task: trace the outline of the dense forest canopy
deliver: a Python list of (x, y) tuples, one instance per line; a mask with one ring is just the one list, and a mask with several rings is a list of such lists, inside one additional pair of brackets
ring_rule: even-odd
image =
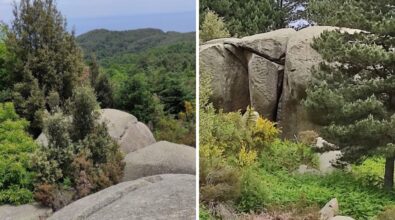
[[(110, 31), (101, 29), (92, 31), (77, 37), (77, 41), (83, 50), (87, 63), (91, 63), (91, 75), (96, 62), (99, 68), (97, 75), (103, 75), (109, 79), (113, 101), (107, 103), (114, 103), (110, 106), (101, 105), (103, 107), (113, 107), (130, 112), (143, 121), (149, 124), (159, 138), (163, 138), (177, 142), (181, 142), (194, 145), (193, 134), (194, 123), (190, 116), (188, 120), (184, 115), (194, 115), (185, 106), (194, 105), (195, 93), (195, 33), (164, 32), (157, 29), (142, 29), (127, 31)], [(162, 133), (163, 121), (171, 122), (170, 126), (175, 128), (177, 134)], [(103, 85), (96, 90), (96, 94), (103, 90)], [(103, 97), (109, 96), (107, 92)], [(100, 102), (105, 102), (98, 97)], [(182, 141), (176, 139), (184, 139)]]

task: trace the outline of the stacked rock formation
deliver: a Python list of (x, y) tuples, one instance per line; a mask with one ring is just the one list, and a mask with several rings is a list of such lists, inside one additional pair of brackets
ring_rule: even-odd
[(294, 138), (300, 131), (313, 130), (317, 128), (310, 120), (304, 107), (301, 102), (306, 96), (306, 88), (311, 76), (311, 70), (319, 65), (322, 60), (321, 55), (310, 46), (314, 39), (326, 30), (335, 30), (346, 31), (351, 33), (359, 30), (322, 26), (314, 26), (297, 31), (288, 28), (246, 37), (239, 39), (231, 38), (209, 41), (200, 47), (200, 64), (202, 71), (212, 75), (212, 85), (213, 93), (211, 100), (216, 108), (223, 108), (225, 112), (245, 110), (248, 104), (265, 117), (279, 124), (284, 138)]

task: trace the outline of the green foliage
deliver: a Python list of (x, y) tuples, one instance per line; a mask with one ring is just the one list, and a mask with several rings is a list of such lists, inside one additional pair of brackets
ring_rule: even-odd
[(10, 97), (10, 83), (9, 79), (10, 77), (7, 70), (6, 65), (7, 58), (8, 56), (5, 42), (4, 41), (6, 37), (7, 27), (0, 22), (0, 102), (7, 101)]
[(290, 172), (297, 170), (300, 165), (303, 164), (307, 165), (310, 167), (318, 167), (318, 159), (311, 147), (300, 143), (296, 143), (289, 141), (282, 141), (278, 139), (269, 145), (261, 155), (259, 160), (261, 167), (269, 171), (275, 171), (282, 170)]
[(77, 199), (110, 186), (120, 181), (122, 176), (124, 165), (123, 161), (123, 156), (119, 150), (118, 144), (109, 136), (106, 125), (98, 122), (97, 102), (92, 89), (86, 86), (77, 88), (74, 92), (68, 107), (70, 115), (64, 115), (61, 110), (47, 115), (45, 119), (44, 131), (48, 139), (48, 145), (40, 148), (35, 154), (33, 158), (34, 168), (38, 174), (35, 198), (45, 205), (51, 206), (55, 210), (67, 205), (73, 199)]
[(13, 99), (18, 113), (31, 122), (30, 132), (36, 137), (41, 131), (43, 111), (45, 108), (45, 102), (46, 98), (50, 92), (55, 91), (59, 94), (60, 99), (64, 100), (70, 97), (73, 89), (79, 76), (82, 71), (82, 55), (76, 43), (73, 34), (67, 33), (66, 20), (56, 8), (56, 5), (53, 0), (22, 0), (14, 9), (14, 19), (8, 33), (5, 41), (7, 50), (10, 55), (7, 64), (11, 80), (14, 86), (13, 91)]
[(229, 32), (226, 28), (223, 19), (219, 17), (218, 16), (215, 12), (208, 10), (205, 14), (205, 16), (202, 25), (201, 24), (201, 29), (199, 33), (199, 37), (202, 42), (205, 42), (214, 39), (221, 38), (225, 38), (230, 36)]
[[(395, 26), (395, 22), (393, 17), (395, 13), (393, 9), (395, 3), (391, 0), (364, 1), (352, 0), (347, 1), (339, 0), (309, 0), (307, 7), (308, 18), (320, 25), (326, 25), (344, 27), (354, 28), (383, 34), (394, 35)], [(336, 13), (332, 12), (336, 11)]]
[(14, 107), (12, 103), (0, 103), (0, 204), (15, 204), (15, 205), (27, 203), (33, 201), (33, 193), (32, 193), (35, 174), (32, 170), (32, 164), (30, 160), (30, 155), (34, 152), (37, 147), (33, 139), (25, 132), (28, 125), (27, 121), (19, 118), (15, 111)]
[(112, 107), (132, 113), (140, 120), (148, 124), (158, 140), (166, 140), (190, 145), (194, 143), (194, 121), (191, 117), (186, 120), (180, 118), (185, 112), (185, 102), (194, 103), (195, 95), (195, 33), (188, 33), (164, 32), (154, 29), (142, 29), (130, 31), (116, 31), (96, 30), (79, 36), (77, 40), (86, 54), (97, 54), (97, 65), (92, 58), (88, 57), (92, 72), (96, 72), (92, 76), (98, 75), (95, 90), (102, 107)]
[(237, 206), (239, 210), (249, 212), (249, 211), (260, 210), (267, 205), (266, 203), (268, 200), (269, 190), (266, 186), (265, 182), (262, 180), (260, 175), (252, 168), (248, 168), (243, 171), (243, 175), (241, 179), (242, 182), (241, 193), (240, 197), (237, 202)]
[(357, 180), (363, 184), (370, 185), (372, 185), (380, 188), (383, 187), (383, 183), (384, 169), (385, 159), (383, 158), (378, 157), (374, 157), (372, 158), (366, 159), (362, 164), (358, 165), (353, 165), (352, 170), (352, 172), (355, 176)]
[(99, 118), (95, 110), (97, 110), (99, 106), (96, 100), (96, 97), (92, 88), (88, 86), (84, 87), (79, 87), (75, 89), (72, 96), (70, 109), (73, 120), (72, 121), (72, 133), (71, 138), (72, 136), (73, 141), (80, 140), (84, 139), (93, 129), (95, 125), (95, 121)]
[[(233, 0), (229, 1), (217, 0), (204, 0), (200, 2), (200, 15), (204, 18), (206, 10), (212, 10), (225, 20), (227, 28), (232, 36), (245, 36), (269, 31), (279, 27), (282, 25), (282, 13), (276, 1), (272, 0), (255, 0), (241, 1)], [(204, 25), (202, 21), (200, 25)]]
[(222, 163), (218, 163), (209, 159), (205, 158), (200, 158), (200, 166), (202, 171), (200, 173), (200, 186), (199, 188), (200, 200), (205, 203), (218, 202), (223, 202), (235, 200), (240, 197), (240, 173), (237, 169)]
[(92, 86), (96, 92), (97, 98), (102, 108), (109, 108), (113, 106), (114, 104), (114, 90), (108, 75), (101, 73), (100, 72), (100, 67), (98, 63), (97, 59), (95, 55), (93, 55), (91, 61), (89, 65), (90, 73), (89, 75), (91, 87)]
[[(307, 90), (307, 97), (304, 103), (308, 111), (314, 120), (320, 124), (325, 126), (322, 132), (324, 137), (339, 146), (344, 153), (343, 160), (353, 162), (360, 162), (370, 156), (375, 155), (385, 156), (389, 163), (393, 163), (395, 156), (393, 132), (395, 121), (393, 113), (393, 95), (395, 63), (395, 55), (392, 48), (395, 42), (395, 33), (393, 32), (395, 23), (393, 18), (394, 12), (389, 9), (395, 7), (392, 1), (383, 0), (374, 2), (352, 1), (345, 3), (341, 1), (313, 1), (309, 10), (321, 24), (337, 25), (364, 29), (371, 32), (350, 34), (337, 32), (325, 32), (318, 38), (314, 40), (313, 47), (321, 53), (326, 63), (322, 63), (319, 69), (314, 71), (312, 81)], [(393, 186), (393, 171), (387, 169), (384, 186), (390, 190)], [(330, 7), (336, 7), (338, 11), (335, 16), (327, 12)], [(328, 62), (336, 62), (336, 65), (329, 65)]]
[(144, 122), (149, 122), (153, 118), (152, 115), (155, 109), (154, 103), (153, 96), (149, 88), (150, 87), (145, 76), (142, 74), (136, 74), (138, 75), (130, 76), (122, 86), (120, 90), (120, 94), (123, 94), (117, 102), (121, 109), (126, 109), (129, 111), (140, 120)]
[(158, 29), (153, 29), (148, 28), (144, 29), (140, 29), (127, 31), (112, 31), (101, 29), (92, 31), (81, 35), (77, 37), (78, 44), (82, 47), (87, 59), (92, 54), (96, 54), (98, 60), (102, 62), (105, 58), (109, 58), (124, 54), (131, 54), (140, 52), (167, 45), (173, 45), (178, 43), (191, 42), (195, 42), (195, 33), (164, 32)]

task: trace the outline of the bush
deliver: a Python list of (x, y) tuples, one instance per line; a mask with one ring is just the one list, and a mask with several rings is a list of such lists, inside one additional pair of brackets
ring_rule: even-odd
[(33, 193), (32, 193), (35, 174), (32, 170), (32, 163), (30, 157), (37, 147), (33, 139), (27, 134), (26, 130), (29, 124), (26, 120), (20, 118), (16, 113), (12, 103), (0, 103), (0, 204), (4, 204), (8, 203), (17, 205), (27, 203), (33, 201)]
[(385, 165), (385, 158), (375, 157), (365, 160), (362, 164), (358, 165), (353, 165), (352, 168), (352, 172), (356, 178), (357, 179), (363, 184), (367, 186), (374, 186), (380, 188), (384, 187), (383, 186), (384, 178), (383, 180)]
[(200, 161), (201, 162), (202, 172), (200, 172), (200, 200), (206, 204), (211, 203), (223, 202), (230, 201), (234, 200), (238, 198), (240, 194), (240, 172), (236, 169), (230, 166), (219, 163), (213, 163), (204, 158), (201, 158)]
[(268, 194), (268, 189), (265, 183), (255, 169), (250, 168), (243, 171), (241, 182), (241, 195), (237, 203), (238, 209), (241, 211), (247, 211), (245, 212), (263, 210), (268, 200), (269, 192)]
[(267, 170), (272, 171), (284, 170), (292, 172), (296, 170), (302, 164), (308, 165), (312, 167), (318, 167), (318, 158), (310, 147), (306, 145), (289, 141), (282, 141), (277, 139), (268, 146), (264, 152), (262, 152), (260, 159), (260, 163), (262, 168)]
[[(44, 131), (48, 138), (48, 146), (42, 147), (37, 151), (34, 157), (35, 169), (38, 174), (38, 186), (36, 190), (36, 198), (44, 204), (51, 207), (55, 210), (60, 208), (73, 199), (77, 199), (117, 183), (121, 180), (124, 166), (123, 160), (123, 156), (119, 150), (118, 144), (109, 136), (106, 125), (97, 121), (99, 115), (96, 111), (97, 103), (92, 89), (84, 87), (77, 89), (74, 93), (68, 107), (71, 115), (64, 115), (61, 111), (50, 114), (46, 116)], [(65, 196), (65, 200), (61, 199)]]

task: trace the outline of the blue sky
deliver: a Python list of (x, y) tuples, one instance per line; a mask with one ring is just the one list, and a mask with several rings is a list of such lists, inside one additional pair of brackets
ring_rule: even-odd
[[(195, 31), (195, 0), (57, 0), (58, 8), (67, 19), (69, 28), (75, 27), (76, 33), (79, 34), (98, 28), (103, 28), (111, 30), (125, 30), (150, 27), (157, 28), (167, 31), (177, 31), (184, 32)], [(9, 23), (12, 19), (12, 4), (13, 0), (0, 0), (0, 20)]]

